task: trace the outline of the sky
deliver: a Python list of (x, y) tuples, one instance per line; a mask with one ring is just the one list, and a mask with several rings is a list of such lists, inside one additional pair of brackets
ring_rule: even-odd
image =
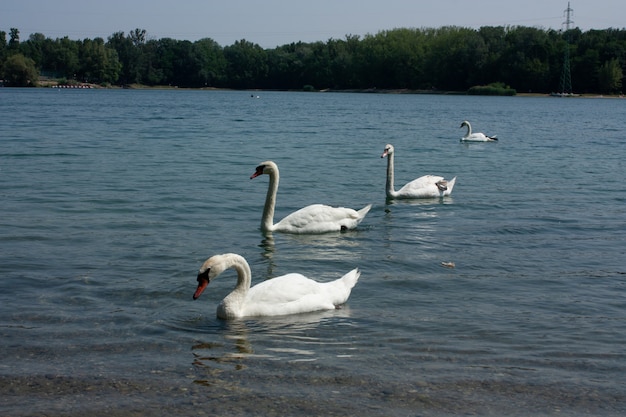
[[(343, 39), (348, 35), (363, 36), (397, 28), (435, 28), (445, 26), (458, 26), (476, 28), (483, 26), (526, 26), (547, 29), (565, 29), (567, 0), (280, 0), (67, 0), (3, 0), (0, 4), (0, 30), (9, 33), (11, 28), (18, 28), (21, 41), (27, 40), (31, 33), (40, 33), (51, 39), (67, 37), (73, 40), (101, 37), (105, 40), (114, 33), (121, 32), (127, 34), (137, 28), (146, 30), (147, 39), (169, 38), (193, 41), (210, 37), (222, 46), (228, 46), (239, 40), (244, 40), (269, 48), (300, 41), (309, 42)], [(626, 28), (626, 0), (571, 0), (571, 25), (585, 31), (592, 29)]]

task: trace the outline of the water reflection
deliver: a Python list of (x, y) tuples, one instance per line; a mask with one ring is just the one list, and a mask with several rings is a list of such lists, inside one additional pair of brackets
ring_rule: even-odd
[[(357, 230), (350, 230), (342, 232), (334, 232), (319, 234), (281, 234), (276, 238), (286, 241), (287, 244), (310, 245), (321, 247), (355, 247), (360, 245), (360, 242), (356, 239), (361, 231)], [(276, 240), (272, 234), (268, 233), (259, 245), (263, 250), (262, 256), (268, 259), (272, 259), (276, 251)]]
[(290, 362), (317, 361), (330, 346), (343, 352), (341, 357), (350, 357), (351, 344), (346, 341), (341, 341), (334, 337), (330, 341), (330, 335), (335, 334), (338, 327), (353, 326), (350, 320), (350, 309), (345, 307), (340, 309), (293, 315), (224, 321), (218, 320), (211, 326), (212, 332), (194, 343), (191, 348), (193, 356), (193, 365), (200, 374), (196, 382), (205, 385), (213, 385), (223, 372), (243, 370), (259, 361), (283, 361)]
[(275, 269), (274, 255), (276, 251), (274, 239), (271, 233), (268, 233), (258, 246), (263, 249), (262, 250), (261, 256), (267, 260), (267, 269), (266, 276), (269, 277), (274, 276), (274, 267)]
[(464, 141), (460, 141), (461, 145), (466, 148), (469, 149), (477, 150), (481, 150), (485, 149), (489, 147), (496, 146), (500, 142), (478, 142)]
[[(293, 234), (266, 235), (258, 246), (261, 250), (260, 255), (266, 267), (266, 277), (256, 277), (260, 279), (269, 278), (292, 272), (301, 273), (317, 281), (320, 274), (334, 279), (346, 273), (351, 269), (360, 265), (363, 241), (359, 236), (363, 231), (351, 231), (313, 235), (307, 234), (303, 235)], [(281, 270), (281, 260), (293, 265), (298, 265), (298, 270)], [(338, 269), (334, 266), (328, 266), (334, 263), (342, 265), (349, 264), (346, 270)]]
[(399, 237), (406, 238), (413, 234), (416, 237), (422, 237), (434, 233), (436, 228), (436, 221), (440, 215), (436, 208), (429, 208), (422, 203), (414, 203), (408, 205), (415, 206), (425, 206), (426, 209), (407, 211), (386, 209), (382, 224), (384, 228), (387, 240), (392, 239), (395, 232), (399, 233)]
[(390, 210), (391, 206), (396, 205), (407, 206), (432, 206), (452, 204), (455, 202), (452, 196), (447, 196), (445, 197), (430, 198), (420, 199), (386, 199), (386, 211)]
[(240, 370), (245, 368), (243, 361), (246, 356), (254, 354), (251, 344), (248, 338), (248, 329), (243, 322), (234, 321), (226, 326), (227, 332), (221, 341), (199, 341), (192, 345), (191, 350), (194, 357), (193, 366), (205, 368), (210, 374), (214, 374), (220, 370), (229, 369)]

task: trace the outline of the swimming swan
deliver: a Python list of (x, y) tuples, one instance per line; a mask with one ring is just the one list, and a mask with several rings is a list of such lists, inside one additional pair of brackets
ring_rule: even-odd
[(335, 207), (319, 204), (310, 205), (290, 214), (276, 224), (273, 223), (276, 199), (279, 182), (279, 173), (278, 166), (273, 161), (265, 161), (260, 164), (250, 178), (255, 178), (263, 174), (269, 175), (269, 185), (262, 217), (261, 230), (265, 233), (274, 231), (292, 233), (323, 233), (335, 231), (343, 231), (356, 228), (371, 208), (371, 204), (358, 211), (350, 208)]
[(380, 158), (388, 157), (387, 168), (386, 195), (390, 199), (427, 198), (443, 197), (451, 194), (456, 181), (456, 177), (449, 181), (440, 176), (428, 175), (420, 177), (408, 183), (396, 192), (394, 189), (394, 148), (391, 144), (387, 144)]
[(477, 132), (479, 133), (472, 133), (471, 125), (469, 121), (462, 121), (460, 128), (467, 126), (467, 133), (461, 139), (461, 141), (485, 142), (490, 141), (496, 141), (498, 140), (496, 135), (492, 136), (487, 136), (483, 133)]
[(249, 265), (242, 256), (232, 253), (211, 256), (202, 265), (197, 276), (198, 286), (193, 296), (194, 300), (198, 299), (209, 283), (227, 269), (234, 268), (238, 274), (237, 283), (233, 291), (224, 298), (217, 308), (217, 317), (223, 319), (232, 319), (253, 316), (273, 316), (294, 314), (324, 310), (332, 310), (346, 302), (360, 275), (358, 268), (349, 272), (342, 277), (333, 281), (322, 283), (315, 281), (297, 273), (292, 273), (270, 279), (251, 287), (251, 271)]

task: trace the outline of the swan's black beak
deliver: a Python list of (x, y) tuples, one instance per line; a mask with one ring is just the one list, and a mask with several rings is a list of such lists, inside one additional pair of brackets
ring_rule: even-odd
[(197, 288), (193, 296), (193, 300), (195, 300), (199, 298), (202, 293), (206, 288), (210, 282), (208, 278), (209, 269), (208, 268), (205, 272), (201, 273), (199, 273), (197, 278), (198, 284)]

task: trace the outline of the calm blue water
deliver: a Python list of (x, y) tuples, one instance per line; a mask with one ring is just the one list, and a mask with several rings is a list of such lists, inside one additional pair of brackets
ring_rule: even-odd
[[(509, 415), (623, 415), (626, 411), (626, 189), (625, 100), (262, 92), (253, 100), (247, 92), (12, 89), (0, 90), (0, 415), (361, 415), (386, 416)], [(336, 278), (357, 266), (363, 273), (344, 309), (289, 317), (225, 322), (214, 317), (217, 304), (234, 286), (235, 274), (224, 274), (196, 301), (192, 301), (197, 270), (207, 256), (234, 251), (248, 258), (254, 282), (295, 271), (322, 281)], [(307, 204), (321, 203), (358, 208), (372, 202), (373, 208), (356, 232), (316, 236), (262, 235), (259, 229), (268, 177), (249, 179), (257, 164), (271, 158), (281, 167), (276, 220)], [(396, 147), (396, 187), (427, 173), (459, 178), (451, 198), (387, 204), (384, 193), (386, 160), (379, 158), (387, 142)], [(499, 143), (461, 144), (460, 121), (471, 120), (474, 130), (499, 135)]]

